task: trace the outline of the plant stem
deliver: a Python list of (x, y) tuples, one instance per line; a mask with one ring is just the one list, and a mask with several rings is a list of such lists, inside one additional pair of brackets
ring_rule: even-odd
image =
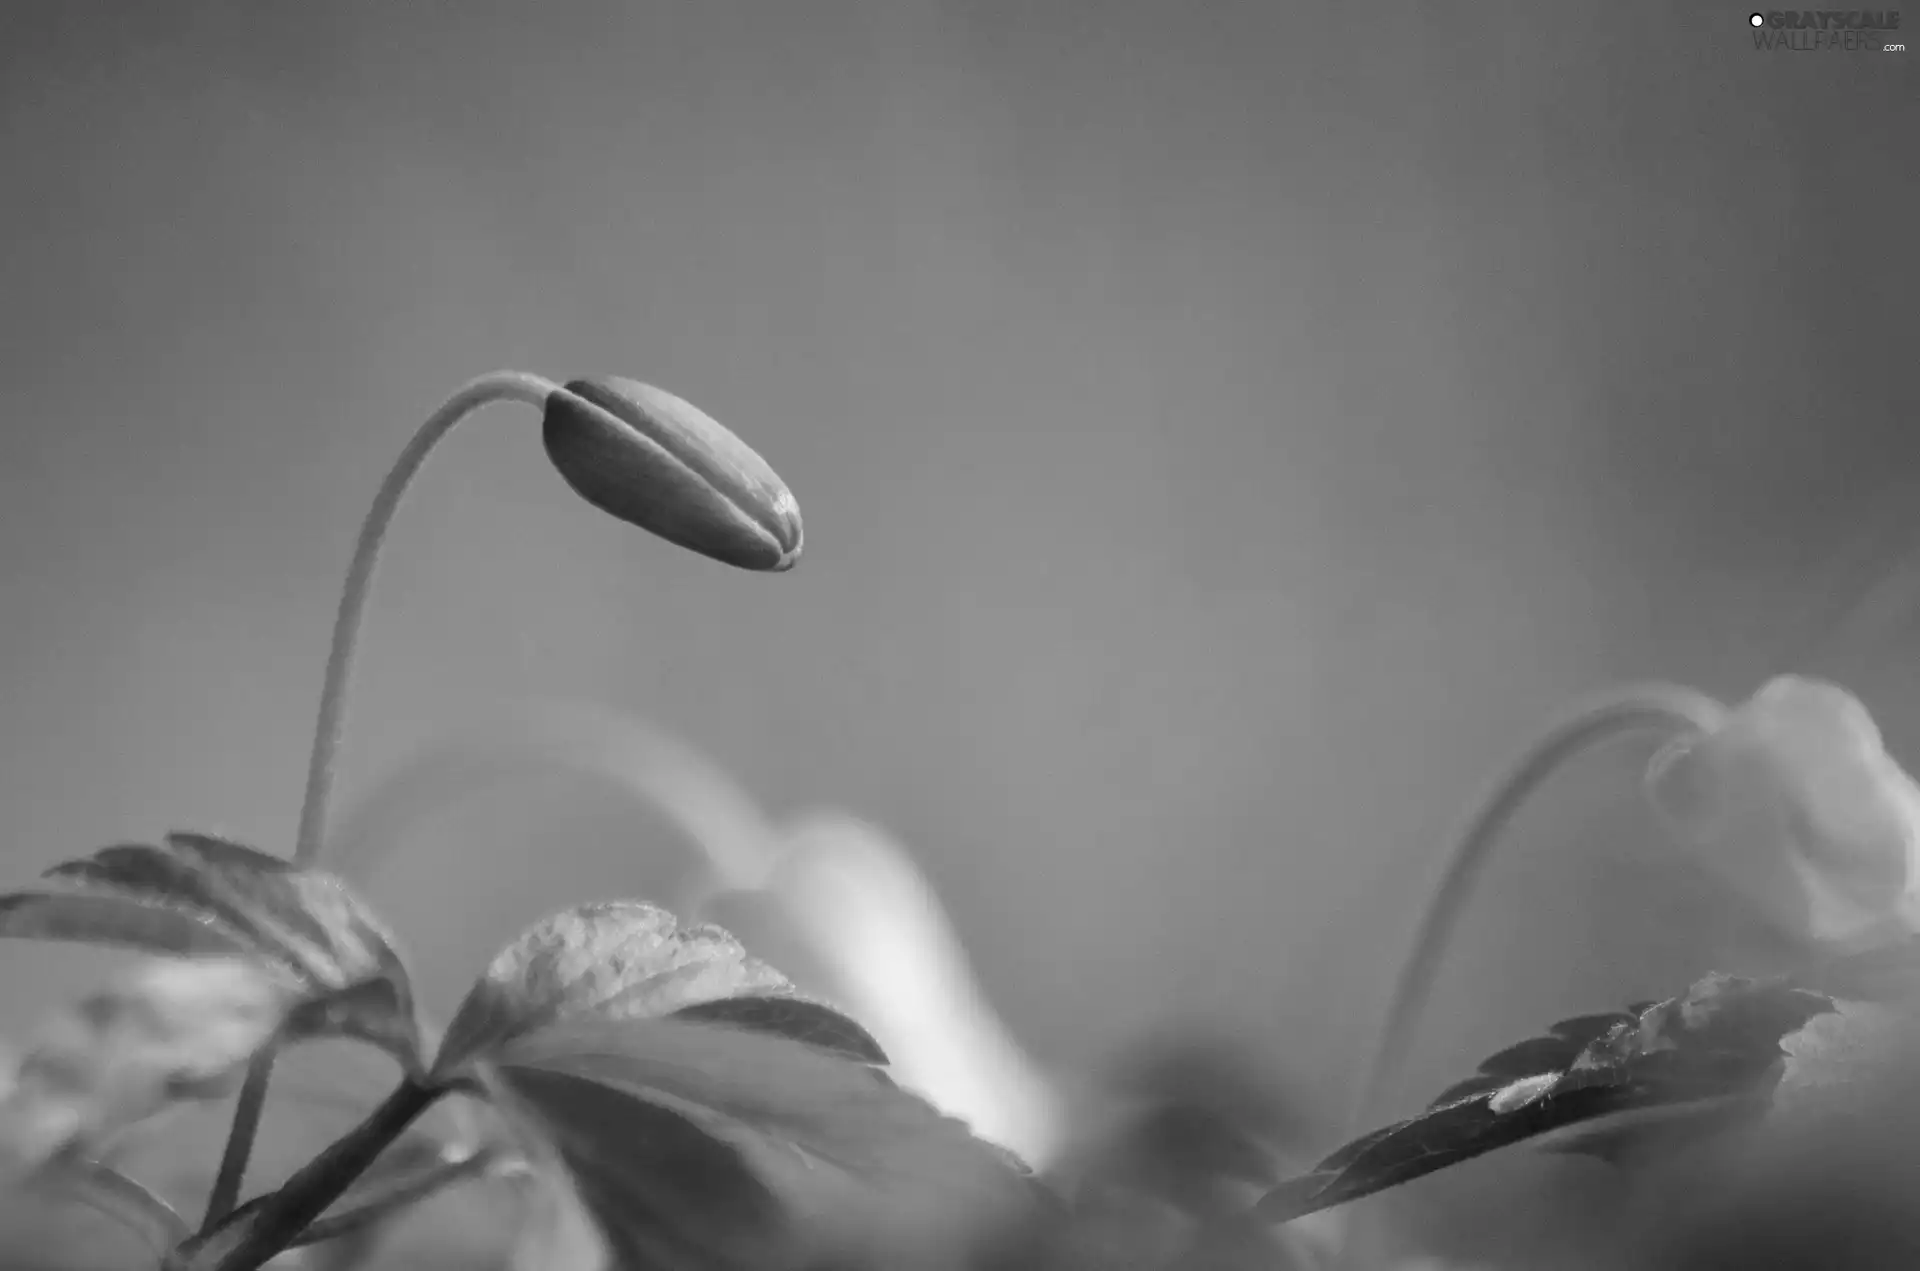
[[(393, 518), (409, 486), (435, 447), (455, 425), (481, 408), (497, 402), (519, 401), (539, 408), (558, 386), (543, 378), (521, 372), (503, 371), (481, 376), (459, 389), (420, 426), (384, 480), (363, 523), (339, 602), (320, 700), (293, 863), (305, 867), (317, 861), (324, 843), (326, 819), (335, 772), (335, 759), (344, 731), (346, 699), (352, 667), (379, 556)], [(239, 1194), (259, 1126), (274, 1059), (274, 1048), (268, 1045), (253, 1061), (244, 1081), (210, 1198), (202, 1231), (209, 1230), (231, 1211)]]
[(197, 1271), (253, 1271), (289, 1246), (373, 1164), (374, 1160), (444, 1093), (442, 1088), (405, 1079), (367, 1118), (290, 1177), (283, 1186), (230, 1218), (228, 1227), (207, 1229), (177, 1252), (172, 1264)]
[(287, 1244), (287, 1248), (298, 1248), (350, 1235), (448, 1187), (465, 1180), (482, 1177), (497, 1169), (502, 1159), (496, 1149), (488, 1148), (454, 1160), (450, 1160), (379, 1187), (360, 1203), (336, 1216), (312, 1222)]
[(1711, 698), (1682, 686), (1655, 683), (1618, 688), (1578, 704), (1548, 730), (1475, 806), (1471, 819), (1456, 837), (1401, 969), (1350, 1118), (1348, 1139), (1358, 1136), (1373, 1105), (1393, 1092), (1411, 1039), (1439, 970), (1441, 956), (1484, 865), (1511, 817), (1545, 780), (1577, 754), (1617, 735), (1650, 729), (1701, 732), (1716, 730), (1726, 718), (1726, 707)]
[(483, 376), (458, 389), (418, 430), (387, 475), (363, 523), (337, 611), (310, 758), (294, 860), (299, 866), (314, 863), (322, 849), (337, 752), (343, 734), (345, 705), (353, 662), (379, 556), (392, 520), (407, 490), (434, 448), (454, 426), (479, 409), (497, 402), (518, 401), (538, 408), (558, 386), (538, 376), (504, 370)]

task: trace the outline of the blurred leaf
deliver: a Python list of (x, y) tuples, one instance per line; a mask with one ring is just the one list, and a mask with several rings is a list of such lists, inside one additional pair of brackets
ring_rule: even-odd
[(1035, 1183), (1008, 1163), (1005, 1154), (917, 1097), (879, 1080), (870, 1068), (789, 1038), (678, 1018), (628, 1019), (585, 1018), (558, 1024), (505, 1045), (496, 1058), (498, 1080), (548, 1133), (623, 1270), (931, 1266), (935, 1251), (954, 1249), (1018, 1225), (1035, 1210)]
[(669, 911), (637, 900), (582, 904), (542, 919), (499, 954), (457, 1010), (433, 1067), (441, 1080), (451, 1079), (463, 1066), (512, 1041), (564, 1020), (586, 1017), (608, 1020), (646, 1019), (690, 1011), (694, 1019), (782, 1036), (867, 1062), (884, 1062), (884, 1053), (864, 1028), (831, 1008), (803, 998), (783, 974), (750, 955), (729, 932), (707, 923), (682, 927)]
[(519, 1179), (520, 1214), (503, 1271), (612, 1271), (606, 1237), (581, 1200), (576, 1185), (564, 1167), (533, 1169)]
[(150, 1250), (162, 1254), (189, 1235), (191, 1230), (178, 1212), (152, 1190), (108, 1165), (76, 1156), (56, 1159), (54, 1167), (42, 1172), (34, 1180), (37, 1186), (56, 1191), (82, 1203), (138, 1235)]
[(1851, 950), (1832, 955), (1807, 971), (1794, 977), (1795, 984), (1840, 1000), (1862, 1002), (1892, 1002), (1920, 996), (1920, 937), (1909, 937), (1859, 950)]
[(207, 1101), (229, 1094), (248, 1061), (282, 1029), (302, 992), (282, 971), (253, 956), (191, 959), (150, 958), (124, 970), (110, 984), (45, 1020), (16, 1064), (7, 1065), (0, 1094), (0, 1176), (36, 1170), (61, 1153), (94, 1151), (117, 1134), (186, 1101)]
[(1570, 1131), (1557, 1148), (1613, 1156), (1645, 1133), (1698, 1132), (1762, 1110), (1786, 1067), (1782, 1042), (1836, 1006), (1829, 997), (1777, 980), (1759, 981), (1714, 974), (1697, 981), (1687, 994), (1618, 1016), (1585, 1016), (1560, 1023), (1548, 1035), (1499, 1052), (1483, 1065), (1482, 1076), (1460, 1084), (1424, 1113), (1356, 1140), (1263, 1198), (1257, 1210), (1270, 1221), (1281, 1222), (1378, 1192), (1502, 1147), (1559, 1131)]
[(342, 881), (231, 841), (198, 834), (172, 833), (160, 845), (116, 845), (45, 871), (56, 887), (0, 897), (0, 936), (69, 940), (122, 946), (165, 955), (233, 954), (257, 957), (291, 975), (307, 995), (288, 1023), (293, 1035), (340, 1033), (361, 1037), (393, 1051), (406, 1064), (418, 1064), (419, 1046), (408, 977), (386, 928)]

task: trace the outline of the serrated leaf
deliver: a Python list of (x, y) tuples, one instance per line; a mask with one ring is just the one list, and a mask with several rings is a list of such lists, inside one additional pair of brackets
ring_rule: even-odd
[(283, 859), (235, 843), (195, 833), (167, 834), (163, 848), (137, 844), (115, 846), (47, 870), (48, 878), (155, 898), (219, 920), (247, 940), (253, 952), (284, 963), (315, 984), (338, 990), (381, 977), (399, 964), (388, 933), (338, 878), (295, 867)]
[(690, 1011), (694, 1019), (776, 1034), (867, 1062), (884, 1063), (884, 1053), (864, 1028), (827, 1006), (804, 999), (782, 973), (749, 954), (731, 934), (712, 924), (681, 925), (669, 911), (641, 901), (607, 901), (576, 906), (542, 919), (499, 954), (457, 1010), (434, 1065), (436, 1076), (446, 1081), (466, 1065), (505, 1044), (564, 1020), (586, 1017), (613, 1020), (655, 1018)]
[(1579, 1016), (1554, 1023), (1545, 1035), (1521, 1041), (1480, 1062), (1476, 1075), (1448, 1087), (1428, 1105), (1432, 1109), (1478, 1094), (1496, 1091), (1522, 1078), (1568, 1069), (1586, 1047), (1621, 1025), (1635, 1022), (1637, 1013), (1605, 1013)]
[(1036, 1186), (996, 1149), (916, 1096), (874, 1079), (872, 1069), (789, 1038), (673, 1017), (635, 1020), (577, 1019), (516, 1040), (501, 1049), (492, 1068), (510, 1096), (550, 1136), (623, 1271), (725, 1271), (830, 1265), (853, 1267), (927, 1266), (977, 1235), (1013, 1228), (1033, 1211)]
[[(1482, 1075), (1458, 1084), (1424, 1113), (1351, 1142), (1306, 1173), (1271, 1191), (1257, 1206), (1261, 1216), (1278, 1223), (1361, 1198), (1500, 1148), (1554, 1133), (1561, 1137), (1554, 1149), (1614, 1157), (1646, 1134), (1696, 1133), (1760, 1111), (1785, 1068), (1783, 1041), (1835, 1007), (1832, 999), (1779, 980), (1757, 981), (1715, 974), (1698, 981), (1682, 996), (1646, 1006), (1636, 1014), (1583, 1016), (1557, 1024), (1550, 1034), (1501, 1051), (1482, 1065)], [(1538, 1072), (1523, 1071), (1535, 1059), (1543, 1065)]]
[(56, 866), (44, 873), (52, 887), (0, 896), (0, 937), (70, 940), (127, 947), (164, 955), (235, 955), (256, 957), (292, 977), (306, 995), (288, 1023), (296, 1036), (338, 1032), (362, 1037), (393, 1051), (406, 1064), (418, 1063), (418, 1041), (408, 977), (386, 929), (344, 882), (234, 842), (200, 834), (171, 833), (160, 846), (122, 843)]

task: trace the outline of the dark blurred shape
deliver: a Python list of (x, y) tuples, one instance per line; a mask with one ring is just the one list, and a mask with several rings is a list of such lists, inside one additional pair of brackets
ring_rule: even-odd
[(1154, 1193), (1185, 1209), (1204, 1210), (1212, 1207), (1219, 1184), (1268, 1184), (1275, 1178), (1284, 1149), (1306, 1139), (1307, 1126), (1278, 1082), (1259, 1070), (1248, 1054), (1223, 1039), (1182, 1037), (1156, 1040), (1142, 1047), (1121, 1064), (1113, 1080), (1114, 1092), (1131, 1104), (1105, 1142), (1098, 1173)]
[(548, 396), (543, 423), (543, 441), (550, 459), (573, 490), (604, 511), (683, 547), (740, 568), (776, 572), (792, 568), (801, 553), (804, 532), (796, 500), (772, 468), (732, 432), (688, 402), (635, 380), (610, 377), (574, 380)]
[(1083, 1131), (1077, 1148), (1057, 1173), (1072, 1202), (1071, 1234), (1056, 1262), (1062, 1267), (1154, 1268), (1158, 1271), (1254, 1268), (1282, 1270), (1304, 1264), (1286, 1232), (1250, 1216), (1251, 1201), (1286, 1172), (1308, 1132), (1288, 1093), (1240, 1048), (1218, 1037), (1168, 1036), (1144, 1044), (1121, 1063), (1109, 1082), (1110, 1109), (1101, 1122)]

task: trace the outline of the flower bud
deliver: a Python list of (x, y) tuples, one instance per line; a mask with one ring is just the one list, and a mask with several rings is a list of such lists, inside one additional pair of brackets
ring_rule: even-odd
[(800, 512), (792, 493), (766, 462), (732, 432), (687, 401), (635, 380), (610, 378), (574, 380), (547, 396), (542, 437), (550, 459), (573, 490), (603, 511), (688, 549), (744, 569), (781, 572), (794, 566), (804, 542)]
[(1891, 922), (1920, 925), (1920, 785), (1887, 754), (1880, 731), (1860, 701), (1837, 684), (1783, 675), (1767, 683), (1711, 734), (1679, 740), (1656, 756), (1647, 773), (1647, 790), (1656, 812), (1714, 868), (1778, 922), (1821, 940), (1848, 940)]

